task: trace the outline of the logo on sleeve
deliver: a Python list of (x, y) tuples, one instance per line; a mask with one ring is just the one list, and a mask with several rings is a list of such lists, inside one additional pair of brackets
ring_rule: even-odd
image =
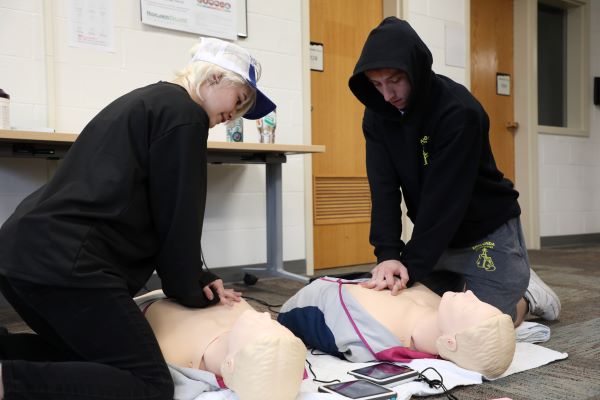
[(425, 135), (420, 140), (421, 147), (422, 149), (423, 165), (426, 166), (428, 165), (429, 155), (428, 151), (427, 150), (426, 145), (429, 141), (429, 136)]

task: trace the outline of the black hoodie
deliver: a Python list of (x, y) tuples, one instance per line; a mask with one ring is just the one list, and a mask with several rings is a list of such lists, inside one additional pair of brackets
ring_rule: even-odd
[[(508, 220), (519, 215), (518, 195), (513, 186), (496, 167), (489, 141), (489, 118), (479, 102), (461, 85), (432, 71), (432, 55), (427, 47), (407, 22), (390, 16), (370, 33), (349, 82), (350, 89), (366, 107), (363, 122), (363, 129), (366, 140), (366, 161), (372, 204), (370, 242), (375, 248), (378, 263), (392, 259), (400, 260), (408, 269), (411, 282), (419, 281), (429, 274), (443, 252), (448, 247), (465, 247), (474, 244)], [(401, 112), (387, 102), (365, 75), (366, 70), (392, 68), (406, 71), (411, 85), (407, 108)], [(412, 237), (405, 245), (400, 239), (402, 230), (400, 204), (403, 197), (407, 207), (408, 215), (414, 225)]]
[(0, 229), (0, 275), (53, 287), (104, 288), (125, 288), (133, 295), (142, 287), (155, 269), (161, 279), (164, 292), (186, 306), (203, 307), (213, 303), (203, 294), (202, 287), (219, 278), (202, 268), (200, 243), (206, 196), (207, 146), (209, 119), (205, 111), (194, 102), (183, 88), (172, 83), (161, 82), (131, 91), (105, 107), (83, 130), (50, 181), (25, 199)]

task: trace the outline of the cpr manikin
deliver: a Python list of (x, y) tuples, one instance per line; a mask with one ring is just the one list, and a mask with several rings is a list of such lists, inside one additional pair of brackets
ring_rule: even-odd
[(515, 333), (511, 317), (492, 306), (479, 300), (470, 290), (464, 293), (448, 292), (441, 297), (422, 285), (417, 284), (392, 297), (390, 290), (376, 291), (361, 286), (355, 281), (345, 281), (329, 278), (317, 279), (302, 289), (284, 304), (278, 320), (303, 340), (306, 345), (343, 357), (351, 361), (364, 362), (376, 360), (403, 361), (407, 359), (439, 356), (451, 361), (464, 368), (478, 372), (490, 378), (500, 376), (511, 363), (515, 348)]
[(268, 313), (259, 313), (243, 300), (230, 306), (220, 304), (206, 308), (198, 309), (187, 308), (169, 299), (159, 299), (145, 304), (137, 300), (154, 332), (166, 361), (176, 366), (206, 370), (222, 377), (227, 387), (233, 390), (241, 400), (256, 400), (268, 397), (284, 400), (292, 400), (296, 398), (303, 377), (306, 349), (302, 342), (287, 329), (272, 319)]

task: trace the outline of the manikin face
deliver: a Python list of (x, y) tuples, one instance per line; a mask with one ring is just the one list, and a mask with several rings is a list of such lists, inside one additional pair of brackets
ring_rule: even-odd
[(270, 314), (266, 312), (259, 312), (252, 310), (246, 310), (235, 322), (229, 335), (228, 343), (229, 345), (228, 354), (232, 356), (245, 346), (264, 336), (277, 336), (292, 335), (290, 331), (279, 323), (271, 318)]
[(276, 399), (289, 400), (296, 399), (302, 379), (302, 375), (306, 353), (306, 349), (301, 340), (296, 337), (287, 329), (271, 318), (269, 313), (261, 313), (254, 310), (246, 310), (237, 319), (229, 333), (228, 342), (228, 352), (220, 367), (221, 375), (226, 385), (236, 393), (241, 400), (253, 400)]
[(236, 113), (244, 103), (249, 94), (250, 88), (247, 86), (231, 85), (230, 83), (226, 83), (216, 75), (210, 81), (203, 84), (200, 88), (200, 94), (203, 99), (198, 99), (198, 102), (209, 116), (209, 126), (211, 128), (220, 123), (226, 122), (234, 118)]
[(383, 96), (386, 101), (391, 104), (399, 110), (402, 110), (406, 108), (408, 104), (408, 100), (411, 90), (411, 85), (407, 74), (401, 70), (389, 68), (377, 69), (365, 71), (365, 75), (374, 86)]
[(465, 292), (446, 292), (442, 297), (438, 311), (438, 322), (440, 330), (444, 334), (451, 335), (476, 325), (490, 318), (501, 314), (501, 311), (495, 307), (481, 301), (474, 295), (472, 291), (468, 290)]

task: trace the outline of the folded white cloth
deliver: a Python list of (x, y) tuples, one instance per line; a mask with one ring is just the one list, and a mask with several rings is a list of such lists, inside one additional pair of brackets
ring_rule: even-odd
[[(408, 363), (396, 363), (410, 366), (413, 370), (421, 371), (429, 367), (433, 367), (442, 375), (444, 385), (449, 389), (456, 386), (482, 383), (482, 375), (477, 373), (460, 368), (451, 362), (439, 359), (416, 359)], [(321, 355), (317, 356), (309, 354), (307, 358), (312, 365), (317, 379), (326, 381), (336, 379), (347, 381), (355, 379), (346, 372), (366, 366), (374, 363), (352, 363), (327, 355)], [(390, 388), (398, 393), (398, 400), (410, 399), (411, 395), (429, 395), (441, 393), (441, 391), (431, 388), (426, 383), (413, 381)], [(310, 379), (306, 379), (301, 386), (301, 392), (297, 400), (338, 399), (335, 395), (327, 394), (322, 398), (323, 394), (314, 395), (321, 383), (314, 382)], [(440, 379), (432, 370), (425, 372), (425, 376), (431, 379)]]
[(538, 343), (542, 343), (548, 341), (551, 333), (550, 328), (542, 324), (528, 321), (524, 321), (519, 327), (515, 329), (516, 337), (517, 342)]
[(497, 379), (516, 373), (531, 369), (536, 368), (554, 361), (565, 359), (568, 357), (568, 354), (555, 351), (536, 344), (528, 343), (517, 343), (516, 348), (515, 355), (511, 364), (507, 370), (499, 377)]
[[(455, 387), (482, 383), (485, 379), (481, 374), (461, 368), (451, 362), (439, 359), (416, 359), (407, 364), (414, 370), (422, 371), (426, 368), (433, 367), (442, 375), (445, 387), (449, 390)], [(567, 353), (562, 353), (530, 343), (517, 343), (513, 361), (508, 369), (501, 377), (535, 368), (553, 361), (567, 358)], [(368, 365), (373, 363), (350, 363), (331, 356), (316, 356), (308, 354), (308, 358), (318, 379), (325, 380), (339, 379), (343, 381), (352, 380), (351, 376), (346, 373), (350, 370)], [(441, 389), (430, 388), (426, 383), (413, 381), (391, 388), (398, 393), (398, 400), (409, 400), (413, 395), (424, 396), (442, 393)], [(336, 399), (335, 395), (315, 393), (319, 384), (307, 378), (301, 386), (301, 393), (296, 400), (315, 400)], [(439, 378), (433, 371), (428, 371), (424, 374), (431, 379)]]

